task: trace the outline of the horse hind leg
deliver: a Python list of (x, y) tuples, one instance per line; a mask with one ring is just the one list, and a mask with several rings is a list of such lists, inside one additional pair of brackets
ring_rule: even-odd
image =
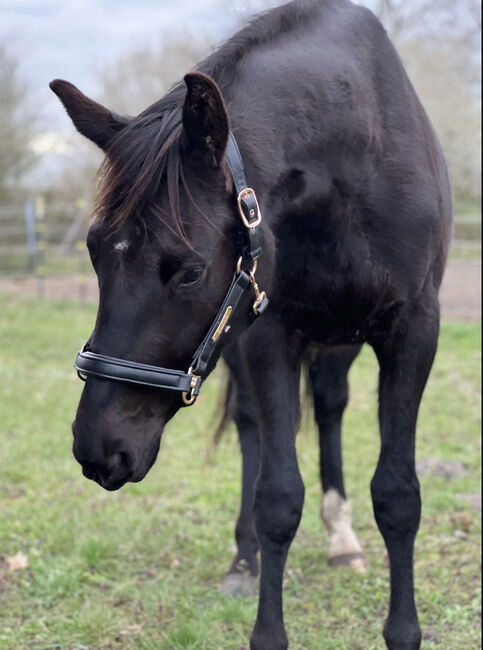
[(242, 457), (242, 492), (240, 509), (235, 530), (235, 535), (237, 550), (235, 557), (220, 587), (220, 592), (225, 595), (236, 597), (246, 597), (255, 596), (258, 591), (258, 576), (259, 572), (257, 556), (258, 550), (258, 544), (253, 517), (254, 487), (259, 468), (260, 448), (258, 425), (255, 416), (255, 407), (248, 382), (248, 376), (243, 364), (238, 343), (234, 344), (223, 353), (231, 374), (230, 380), (234, 389), (233, 418), (237, 427)]
[(320, 466), (321, 480), (324, 494), (322, 499), (321, 516), (329, 535), (329, 564), (334, 567), (349, 567), (360, 573), (365, 573), (367, 569), (361, 545), (352, 527), (351, 504), (346, 498), (344, 485), (341, 442), (342, 419), (348, 400), (349, 392), (347, 375), (351, 365), (359, 353), (360, 345), (340, 350), (334, 349), (320, 351), (309, 365), (309, 375), (314, 401), (314, 409), (319, 431), (320, 451)]
[(420, 519), (421, 507), (419, 483), (415, 469), (415, 437), (417, 416), (422, 396), (436, 351), (439, 328), (439, 308), (436, 296), (423, 294), (416, 304), (408, 305), (386, 338), (372, 342), (380, 367), (379, 398), (379, 415), (381, 438), (381, 448), (377, 468), (371, 483), (371, 490), (375, 517), (389, 554), (391, 591), (389, 615), (384, 628), (384, 637), (389, 650), (416, 650), (420, 647), (421, 637), (414, 596), (413, 565), (413, 550)]

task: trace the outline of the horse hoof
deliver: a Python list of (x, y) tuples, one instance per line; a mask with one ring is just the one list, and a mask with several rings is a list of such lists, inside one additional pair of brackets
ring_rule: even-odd
[(267, 632), (263, 633), (255, 628), (250, 641), (250, 650), (288, 650), (288, 639), (282, 625), (279, 629), (275, 627)]
[(386, 644), (389, 650), (419, 650), (421, 644), (422, 636), (421, 629), (418, 623), (410, 622), (394, 622), (388, 619), (385, 625), (383, 633)]
[(228, 573), (225, 577), (219, 589), (220, 593), (226, 596), (233, 597), (252, 597), (257, 595), (258, 591), (258, 578), (248, 573)]
[(351, 569), (355, 572), (361, 574), (367, 573), (367, 565), (363, 554), (358, 552), (354, 553), (350, 553), (339, 555), (329, 558), (329, 565), (334, 568), (347, 567)]

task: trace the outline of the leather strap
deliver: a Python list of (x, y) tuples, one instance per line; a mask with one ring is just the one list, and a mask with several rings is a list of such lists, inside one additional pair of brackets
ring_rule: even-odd
[[(229, 321), (239, 302), (250, 284), (250, 277), (242, 270), (234, 278), (221, 308), (203, 341), (194, 355), (190, 373), (128, 361), (87, 351), (82, 351), (77, 354), (74, 366), (82, 379), (88, 375), (129, 383), (133, 383), (198, 395), (202, 382), (205, 377), (211, 361), (218, 350), (218, 341), (229, 326)], [(193, 388), (193, 377), (199, 378)]]
[(235, 189), (236, 196), (240, 195), (240, 192), (248, 187), (246, 179), (242, 157), (236, 140), (232, 132), (230, 130), (225, 155), (232, 177)]
[[(234, 184), (235, 192), (236, 197), (240, 199), (240, 207), (248, 224), (255, 222), (259, 216), (260, 210), (254, 193), (249, 193), (245, 196), (243, 196), (244, 191), (248, 189), (242, 157), (236, 140), (232, 132), (230, 131), (226, 151), (226, 158)], [(247, 227), (241, 222), (240, 227), (242, 246), (242, 257), (253, 263), (261, 257), (262, 252), (259, 232), (257, 227)]]
[[(191, 392), (192, 375), (180, 371), (142, 364), (81, 350), (77, 355), (74, 366), (80, 375), (94, 376), (112, 380), (149, 386), (182, 392)], [(196, 396), (199, 392), (199, 385), (192, 390)]]

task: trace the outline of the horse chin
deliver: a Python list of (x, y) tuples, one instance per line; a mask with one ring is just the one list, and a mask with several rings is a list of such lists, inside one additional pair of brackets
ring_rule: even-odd
[(156, 459), (156, 454), (154, 458), (146, 468), (142, 469), (136, 470), (128, 480), (129, 482), (134, 483), (138, 483), (142, 481), (146, 476), (150, 470), (154, 463)]
[(158, 438), (150, 455), (147, 463), (140, 463), (133, 471), (127, 481), (134, 483), (138, 483), (142, 481), (156, 462), (159, 451), (162, 433), (161, 433)]

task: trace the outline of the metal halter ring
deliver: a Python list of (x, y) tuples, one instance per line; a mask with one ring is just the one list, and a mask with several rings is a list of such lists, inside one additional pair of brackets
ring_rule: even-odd
[[(258, 260), (254, 260), (252, 268), (249, 273), (251, 278), (254, 277), (257, 270), (258, 264)], [(238, 262), (237, 260), (236, 274), (238, 275), (241, 273), (243, 261), (243, 257), (239, 257)]]

